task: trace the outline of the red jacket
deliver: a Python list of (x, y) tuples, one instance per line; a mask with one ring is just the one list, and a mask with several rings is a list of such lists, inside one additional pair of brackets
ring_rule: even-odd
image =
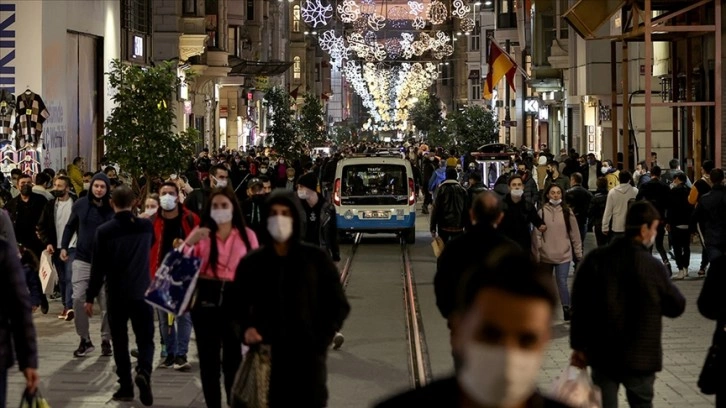
[[(154, 242), (151, 248), (150, 259), (150, 274), (153, 279), (160, 262), (166, 254), (161, 254), (161, 245), (163, 237), (164, 220), (157, 214), (150, 218), (153, 224), (154, 232)], [(187, 209), (183, 206), (179, 205), (182, 218), (182, 227), (185, 236), (179, 238), (186, 238), (194, 228), (200, 224), (200, 218), (194, 213)]]

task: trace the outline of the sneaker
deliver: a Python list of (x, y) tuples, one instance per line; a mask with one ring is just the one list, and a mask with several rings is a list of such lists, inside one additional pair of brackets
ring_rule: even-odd
[(57, 316), (59, 320), (60, 319), (65, 320), (67, 316), (68, 309), (64, 307), (63, 311)]
[(175, 364), (175, 359), (173, 355), (168, 355), (162, 362), (159, 366), (159, 368), (172, 368)]
[(340, 348), (344, 342), (345, 339), (341, 332), (336, 332), (336, 333), (333, 339), (333, 349), (336, 350), (340, 349)]
[(700, 269), (698, 272), (698, 277), (701, 278), (705, 278), (706, 274), (706, 271), (704, 269)]
[(69, 322), (74, 320), (75, 314), (73, 309), (68, 309), (66, 313), (65, 320)]
[(103, 341), (102, 342), (102, 356), (107, 357), (112, 356), (113, 354), (112, 347), (110, 341), (106, 340), (105, 340)]
[(87, 340), (81, 339), (78, 349), (74, 351), (73, 355), (76, 357), (84, 357), (95, 350), (95, 348), (90, 340)]
[(138, 373), (135, 378), (135, 383), (139, 389), (140, 394), (139, 398), (142, 404), (146, 406), (150, 406), (153, 405), (153, 396), (150, 383), (150, 380), (148, 376), (142, 373)]
[(134, 392), (133, 388), (126, 388), (122, 387), (112, 395), (112, 399), (115, 401), (121, 401), (128, 402), (133, 401), (134, 397)]
[(571, 320), (571, 310), (570, 306), (563, 306), (563, 317), (566, 322)]
[(139, 354), (138, 349), (131, 349), (130, 351), (130, 355), (135, 358), (138, 358)]
[(671, 278), (674, 280), (682, 280), (686, 278), (688, 274), (687, 275), (687, 270), (683, 268), (681, 268), (676, 275)]
[(187, 359), (186, 355), (175, 356), (174, 361), (173, 368), (178, 371), (186, 372), (190, 370), (191, 370), (191, 365), (187, 360)]

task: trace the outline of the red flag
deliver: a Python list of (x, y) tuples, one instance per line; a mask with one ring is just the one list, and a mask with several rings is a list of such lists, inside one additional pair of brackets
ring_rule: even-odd
[(505, 76), (510, 87), (516, 91), (514, 82), (514, 78), (517, 68), (516, 62), (503, 50), (497, 44), (493, 38), (490, 42), (490, 46), (488, 62), (489, 67), (483, 92), (484, 99), (491, 99), (493, 90), (500, 80)]

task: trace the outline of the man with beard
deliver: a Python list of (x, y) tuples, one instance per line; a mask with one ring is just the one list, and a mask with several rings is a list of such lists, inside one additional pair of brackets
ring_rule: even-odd
[[(66, 263), (69, 259), (69, 249), (73, 236), (76, 235), (76, 248), (75, 257), (72, 262), (73, 309), (77, 311), (83, 310), (86, 302), (86, 295), (91, 275), (92, 252), (94, 237), (99, 226), (112, 218), (114, 213), (110, 203), (110, 181), (104, 173), (97, 173), (91, 180), (90, 192), (87, 196), (80, 198), (73, 204), (70, 217), (65, 227), (62, 237), (60, 259)], [(84, 357), (95, 349), (90, 337), (89, 317), (84, 313), (76, 313), (74, 320), (77, 334), (81, 337), (79, 346), (73, 353), (75, 357)], [(101, 328), (102, 344), (102, 356), (109, 356), (113, 354), (110, 341), (111, 335), (105, 311), (106, 306), (105, 291), (101, 290), (99, 294), (99, 304), (101, 308), (102, 324)]]

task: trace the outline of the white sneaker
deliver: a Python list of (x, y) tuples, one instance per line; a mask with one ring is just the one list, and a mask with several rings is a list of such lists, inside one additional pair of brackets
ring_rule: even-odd
[(678, 272), (672, 279), (675, 280), (682, 280), (686, 278), (688, 274), (687, 271), (688, 270), (684, 268), (680, 268)]

